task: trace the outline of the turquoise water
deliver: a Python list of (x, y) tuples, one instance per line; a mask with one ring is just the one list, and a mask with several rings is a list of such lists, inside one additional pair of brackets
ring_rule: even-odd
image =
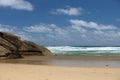
[(120, 47), (95, 47), (91, 46), (93, 47), (89, 47), (75, 46), (47, 46), (48, 49), (52, 51), (51, 52), (55, 55), (59, 55), (72, 56), (120, 56)]

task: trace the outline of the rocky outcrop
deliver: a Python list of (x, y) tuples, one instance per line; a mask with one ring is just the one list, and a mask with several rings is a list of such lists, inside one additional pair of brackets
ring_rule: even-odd
[(34, 43), (35, 42), (27, 41), (23, 41), (20, 39), (21, 38), (17, 36), (10, 33), (4, 32), (0, 32), (0, 56), (3, 56), (9, 58), (21, 58), (22, 56), (20, 55), (35, 55), (48, 56), (52, 56), (52, 53), (46, 48), (42, 46), (40, 46)]
[[(31, 55), (33, 55), (33, 53), (36, 55), (49, 56), (51, 56), (53, 54), (50, 52), (51, 51), (46, 48), (42, 46), (38, 45), (33, 42), (29, 41), (23, 41), (23, 43), (19, 50), (23, 53), (19, 53), (22, 54), (28, 55), (26, 54)], [(26, 52), (26, 53), (25, 54), (25, 52)], [(28, 52), (29, 52), (29, 53), (28, 54)]]

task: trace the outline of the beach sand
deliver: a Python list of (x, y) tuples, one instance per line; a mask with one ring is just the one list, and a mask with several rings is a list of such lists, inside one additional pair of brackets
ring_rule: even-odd
[[(119, 57), (110, 57), (106, 58), (98, 57), (97, 58), (93, 57), (58, 57), (50, 57), (32, 56), (28, 56), (30, 57), (25, 57), (22, 59), (4, 60), (1, 59), (0, 66), (0, 80), (120, 80), (120, 68), (119, 64), (120, 62)], [(77, 65), (78, 64), (80, 65)], [(99, 64), (101, 65), (98, 65)]]
[(18, 64), (8, 64), (0, 63), (0, 80), (120, 80), (120, 68), (92, 68), (75, 67), (62, 67), (56, 66), (34, 65)]

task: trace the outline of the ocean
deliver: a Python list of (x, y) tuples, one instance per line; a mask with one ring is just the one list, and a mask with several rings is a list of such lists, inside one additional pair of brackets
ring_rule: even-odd
[(92, 46), (47, 46), (47, 47), (54, 55), (61, 56), (120, 56), (120, 47), (100, 47), (96, 46), (98, 47)]
[(65, 66), (74, 67), (72, 66), (79, 67), (111, 67), (120, 68), (120, 47), (105, 47), (93, 46), (95, 47), (91, 46), (47, 46), (48, 49), (55, 55), (57, 56), (37, 56), (39, 55), (24, 56), (24, 58), (20, 59), (5, 59), (1, 58), (0, 61), (0, 63), (4, 63), (21, 64), (29, 64), (40, 65), (44, 65), (61, 66)]

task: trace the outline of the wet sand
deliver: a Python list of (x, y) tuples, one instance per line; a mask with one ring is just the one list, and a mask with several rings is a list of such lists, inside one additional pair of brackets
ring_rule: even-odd
[(20, 59), (0, 59), (0, 63), (5, 63), (20, 64), (26, 64), (41, 65), (46, 65), (57, 66), (61, 66), (76, 67), (107, 67), (120, 68), (120, 56), (105, 56), (107, 57), (103, 56), (105, 57), (101, 56), (93, 56), (95, 57), (91, 56), (48, 56), (50, 57), (46, 56), (24, 56), (24, 58)]

